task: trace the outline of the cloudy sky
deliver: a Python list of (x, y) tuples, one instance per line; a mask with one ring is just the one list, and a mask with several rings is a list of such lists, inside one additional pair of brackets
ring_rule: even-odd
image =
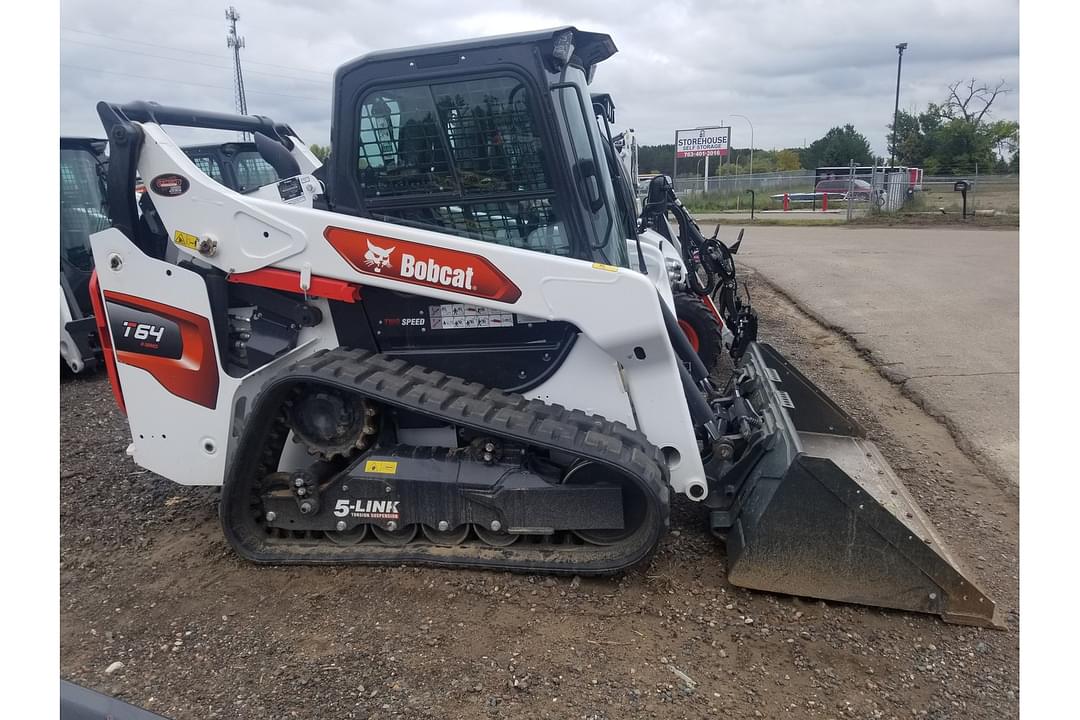
[[(735, 147), (749, 145), (749, 125), (734, 113), (751, 119), (756, 148), (798, 147), (821, 136), (832, 126), (851, 122), (882, 155), (894, 101), (897, 43), (906, 41), (900, 107), (912, 110), (945, 98), (948, 83), (973, 76), (994, 84), (1003, 79), (1013, 91), (995, 102), (994, 118), (1017, 119), (1019, 96), (1019, 16), (1017, 0), (907, 0), (900, 2), (793, 0), (713, 0), (525, 1), (337, 0), (326, 4), (280, 0), (234, 0), (246, 46), (242, 53), (249, 112), (291, 124), (308, 143), (329, 141), (331, 73), (339, 64), (368, 51), (571, 24), (612, 35), (620, 52), (598, 68), (595, 87), (615, 95), (620, 127), (633, 126), (643, 144), (672, 142), (674, 128), (728, 122)], [(227, 0), (202, 0), (107, 3), (91, 0), (61, 0), (61, 133), (99, 136), (102, 131), (93, 108), (97, 101), (155, 100), (162, 103), (228, 111), (234, 107), (230, 50), (225, 46)]]

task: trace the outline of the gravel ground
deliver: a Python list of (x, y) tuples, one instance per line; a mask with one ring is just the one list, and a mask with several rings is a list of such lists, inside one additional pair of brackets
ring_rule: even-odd
[(135, 466), (123, 453), (130, 439), (103, 377), (67, 380), (61, 388), (61, 676), (174, 718), (418, 718), (481, 717), (614, 719), (623, 717), (1010, 718), (1018, 716), (1018, 513), (1016, 491), (987, 480), (957, 448), (946, 430), (906, 399), (845, 342), (810, 320), (748, 272), (764, 335), (865, 425), (960, 560), (1003, 609), (1007, 631), (948, 626), (936, 618), (745, 591), (725, 582), (723, 547), (705, 532), (703, 511), (687, 502), (675, 505), (671, 532), (649, 566), (613, 579), (557, 579), (535, 576), (407, 568), (273, 568), (250, 565), (232, 554), (217, 525), (215, 490), (177, 486)]

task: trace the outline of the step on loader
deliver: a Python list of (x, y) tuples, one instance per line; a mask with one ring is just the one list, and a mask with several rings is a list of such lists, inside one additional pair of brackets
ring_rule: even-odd
[[(727, 540), (730, 581), (763, 590), (939, 614), (950, 621), (992, 625), (995, 605), (957, 567), (886, 462), (855, 423), (774, 349), (756, 341), (756, 319), (748, 303), (720, 303), (740, 357), (728, 382), (714, 384), (677, 324), (664, 258), (620, 212), (588, 88), (599, 64), (617, 51), (609, 35), (562, 29), (373, 53), (345, 64), (335, 74), (331, 157), (321, 166), (289, 126), (261, 117), (202, 112), (141, 102), (97, 106), (110, 143), (110, 227), (91, 238), (97, 273), (91, 288), (113, 391), (130, 424), (134, 462), (183, 485), (222, 485), (220, 512), (224, 533), (238, 554), (257, 563), (413, 563), (534, 573), (609, 574), (647, 562), (664, 534), (675, 493), (699, 504), (713, 532)], [(205, 175), (170, 137), (171, 125), (249, 133), (281, 181), (239, 194)], [(734, 246), (704, 237), (692, 259), (734, 290)], [(129, 190), (138, 174), (148, 187), (141, 215)]]

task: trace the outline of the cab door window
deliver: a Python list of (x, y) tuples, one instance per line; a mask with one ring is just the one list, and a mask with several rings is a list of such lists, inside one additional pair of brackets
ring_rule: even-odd
[(515, 76), (494, 76), (372, 90), (363, 97), (357, 110), (358, 132), (357, 180), (366, 210), (371, 216), (509, 246), (562, 255), (575, 255), (558, 209), (558, 197), (545, 160), (547, 149), (537, 128), (529, 88)]

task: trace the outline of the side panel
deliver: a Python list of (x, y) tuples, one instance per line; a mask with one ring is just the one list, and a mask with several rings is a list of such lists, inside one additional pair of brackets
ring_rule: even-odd
[[(91, 237), (103, 295), (112, 347), (117, 349), (117, 369), (133, 440), (134, 458), (139, 465), (181, 484), (220, 484), (224, 476), (230, 403), (238, 381), (224, 374), (216, 355), (208, 296), (203, 279), (195, 273), (145, 256), (120, 231), (110, 228)], [(124, 321), (114, 310), (120, 300), (131, 304), (156, 305), (160, 313), (174, 307), (191, 326), (187, 333), (207, 332), (208, 338), (185, 338), (180, 358), (140, 354), (130, 349), (135, 337), (123, 338), (121, 328)], [(164, 372), (166, 377), (190, 377), (201, 372), (206, 379), (211, 371), (217, 380), (212, 386), (200, 386), (194, 396), (207, 404), (183, 398), (154, 375)], [(200, 319), (206, 323), (203, 330), (194, 330)], [(166, 354), (172, 354), (172, 347), (165, 347)]]
[(540, 385), (521, 394), (531, 399), (538, 399), (548, 403), (568, 404), (568, 399), (572, 399), (571, 407), (612, 420), (621, 421), (633, 430), (638, 427), (619, 365), (589, 339), (582, 337), (575, 344), (555, 375)]

